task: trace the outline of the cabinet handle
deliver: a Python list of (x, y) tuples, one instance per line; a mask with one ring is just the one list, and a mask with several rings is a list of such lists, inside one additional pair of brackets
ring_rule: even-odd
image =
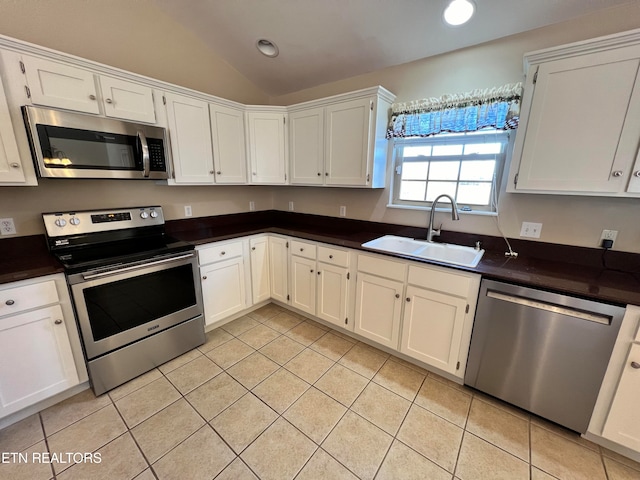
[(321, 176), (321, 173), (319, 172), (318, 171), (317, 176)]
[(108, 104), (112, 104), (113, 103), (112, 99), (108, 98), (106, 100), (105, 98), (105, 102)]
[(257, 175), (256, 172), (252, 172), (252, 175), (255, 176)]
[(613, 177), (622, 177), (623, 175), (623, 171), (617, 170), (619, 171), (614, 171), (612, 174)]
[(325, 176), (329, 176), (329, 173), (327, 172), (325, 172)]
[(252, 247), (252, 251), (255, 251), (256, 249), (256, 247)]
[(18, 168), (21, 166), (18, 163), (14, 162), (9, 165), (13, 168)]
[(406, 302), (410, 302), (411, 301), (410, 297), (407, 297), (406, 300)]
[(640, 177), (640, 170), (636, 170), (638, 171), (635, 171), (633, 175), (636, 177)]
[(6, 300), (5, 304), (8, 306), (11, 306), (15, 304), (15, 301), (11, 299), (7, 300)]
[(58, 319), (53, 322), (57, 325), (59, 325), (63, 323), (62, 320)]
[(92, 100), (96, 100), (96, 96), (92, 94), (90, 96), (89, 94), (89, 99)]
[(640, 369), (640, 363), (634, 361), (632, 362), (631, 363), (631, 367), (635, 369)]
[(217, 175), (221, 175), (221, 171), (216, 171), (216, 173)]
[(312, 269), (311, 268), (310, 273), (313, 273), (315, 271)]
[(221, 256), (223, 256), (227, 253), (224, 251), (223, 251), (221, 252)]
[(333, 259), (333, 255), (329, 255), (329, 259)]
[(203, 276), (202, 279), (205, 280), (207, 279), (207, 276)]
[(320, 275), (321, 273), (321, 271), (318, 271), (317, 274)]
[(400, 298), (400, 294), (396, 293), (395, 296), (395, 298)]
[(304, 252), (304, 248), (300, 248), (301, 253), (303, 250)]
[(210, 175), (214, 174), (214, 172), (212, 169), (210, 172), (209, 170), (209, 174), (212, 174)]

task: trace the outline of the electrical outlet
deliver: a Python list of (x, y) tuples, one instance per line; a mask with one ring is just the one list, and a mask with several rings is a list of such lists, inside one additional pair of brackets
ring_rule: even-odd
[(251, 212), (255, 211), (255, 203), (254, 201), (250, 201), (249, 204), (249, 211), (251, 211)]
[(192, 215), (192, 207), (189, 205), (185, 205), (184, 208), (185, 217), (191, 217)]
[(289, 201), (288, 208), (289, 211), (294, 211), (294, 203), (293, 201)]
[(613, 242), (612, 247), (617, 237), (618, 231), (614, 230), (603, 230), (600, 239), (598, 246), (602, 246), (602, 241), (605, 240), (610, 240)]
[(14, 222), (13, 218), (3, 218), (1, 219), (0, 220), (0, 235), (4, 236), (5, 235), (14, 235), (17, 233)]
[(520, 233), (520, 237), (535, 238), (540, 238), (541, 231), (542, 227), (542, 223), (524, 222), (523, 221)]
[(339, 213), (340, 216), (342, 217), (346, 217), (346, 206), (340, 206)]

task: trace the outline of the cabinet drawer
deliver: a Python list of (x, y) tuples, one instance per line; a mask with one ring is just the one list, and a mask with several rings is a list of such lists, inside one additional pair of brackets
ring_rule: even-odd
[(318, 246), (318, 261), (338, 266), (345, 267), (349, 267), (349, 252), (347, 251), (337, 249), (323, 246)]
[(296, 240), (291, 240), (291, 254), (311, 259), (316, 259), (316, 245), (311, 243), (304, 242)]
[(238, 241), (236, 242), (228, 243), (206, 247), (198, 251), (199, 261), (200, 265), (204, 265), (241, 256), (243, 255), (243, 241)]
[(0, 291), (0, 316), (25, 311), (34, 308), (59, 302), (59, 299), (54, 281), (48, 281), (19, 287), (5, 289)]
[(462, 275), (440, 269), (411, 266), (409, 268), (408, 282), (409, 284), (461, 297), (468, 297), (471, 279)]
[(384, 258), (377, 257), (366, 255), (358, 255), (358, 271), (363, 272), (404, 282), (407, 268), (406, 264), (384, 259)]

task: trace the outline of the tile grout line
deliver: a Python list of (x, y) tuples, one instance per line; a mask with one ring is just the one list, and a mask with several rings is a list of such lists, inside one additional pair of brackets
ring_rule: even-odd
[[(42, 430), (43, 438), (47, 452), (51, 455), (51, 452), (49, 446), (48, 440), (44, 426), (44, 422), (42, 418), (41, 412), (37, 412), (40, 424)], [(57, 476), (57, 475), (54, 468), (53, 469), (53, 464), (50, 464), (49, 466), (51, 470), (52, 475), (50, 478), (54, 480), (56, 480)], [(31, 448), (32, 446), (37, 444), (39, 442), (36, 442), (36, 443), (26, 448)]]

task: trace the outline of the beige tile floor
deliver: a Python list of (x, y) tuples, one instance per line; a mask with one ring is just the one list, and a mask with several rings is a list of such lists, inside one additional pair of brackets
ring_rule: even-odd
[[(272, 304), (208, 333), (206, 344), (98, 398), (89, 390), (0, 431), (0, 452), (26, 453), (27, 462), (0, 462), (0, 479), (110, 479), (229, 479), (390, 479), (477, 480), (560, 479), (613, 480), (640, 479), (640, 465), (584, 440), (573, 433), (428, 372), (311, 321), (305, 320)], [(33, 454), (43, 453), (100, 453), (100, 463), (74, 462), (62, 456), (55, 464), (32, 462)]]

